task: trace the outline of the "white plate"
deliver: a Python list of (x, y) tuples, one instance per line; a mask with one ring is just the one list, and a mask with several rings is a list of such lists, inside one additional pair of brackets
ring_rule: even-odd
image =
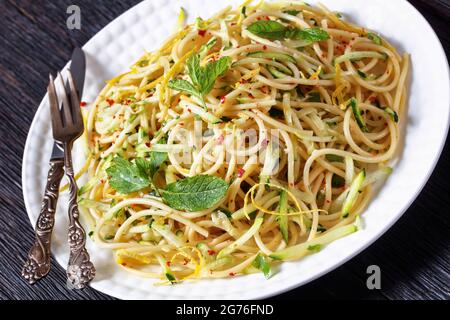
[[(119, 298), (128, 299), (247, 299), (262, 298), (278, 294), (306, 283), (332, 270), (350, 259), (377, 239), (406, 211), (423, 187), (433, 170), (446, 140), (449, 122), (449, 83), (448, 64), (440, 42), (426, 20), (406, 0), (357, 0), (321, 0), (329, 8), (343, 13), (347, 19), (379, 32), (393, 42), (400, 50), (412, 53), (412, 72), (408, 116), (403, 150), (393, 173), (385, 185), (364, 214), (365, 229), (329, 245), (317, 254), (309, 256), (300, 261), (283, 264), (279, 272), (268, 281), (258, 274), (233, 278), (182, 283), (174, 286), (152, 286), (154, 280), (140, 278), (121, 270), (114, 264), (111, 251), (98, 249), (89, 239), (87, 246), (97, 270), (97, 275), (91, 286), (100, 291)], [(92, 102), (106, 81), (126, 70), (144, 51), (156, 48), (174, 29), (180, 5), (186, 9), (191, 21), (198, 15), (208, 17), (219, 9), (231, 3), (236, 4), (241, 1), (214, 0), (193, 0), (180, 2), (176, 0), (154, 0), (143, 2), (129, 10), (104, 28), (84, 46), (87, 56), (87, 73), (83, 101)], [(47, 173), (52, 144), (50, 123), (47, 103), (44, 97), (31, 126), (25, 148), (22, 177), (25, 204), (33, 226), (38, 216)], [(62, 194), (60, 198), (52, 247), (55, 258), (65, 268), (68, 260), (68, 249), (66, 244), (67, 216), (67, 194)], [(74, 157), (79, 166), (81, 152), (74, 151)]]

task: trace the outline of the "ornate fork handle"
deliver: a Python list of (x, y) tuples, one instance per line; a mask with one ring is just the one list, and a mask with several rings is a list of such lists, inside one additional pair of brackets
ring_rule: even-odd
[(33, 245), (28, 254), (27, 259), (22, 270), (22, 275), (31, 285), (46, 275), (50, 271), (51, 263), (51, 237), (55, 220), (55, 212), (59, 191), (60, 182), (64, 174), (64, 160), (52, 160), (50, 163), (50, 169), (48, 173), (46, 186), (40, 213), (37, 220), (35, 230), (35, 240)]
[(86, 239), (86, 234), (83, 228), (79, 222), (79, 213), (77, 199), (78, 188), (74, 176), (71, 154), (72, 147), (72, 143), (64, 143), (64, 161), (66, 175), (69, 181), (69, 191), (70, 195), (69, 204), (69, 225), (68, 240), (70, 251), (69, 261), (67, 271), (68, 280), (75, 289), (83, 289), (95, 276), (95, 270), (94, 266), (90, 260), (90, 257), (85, 247)]

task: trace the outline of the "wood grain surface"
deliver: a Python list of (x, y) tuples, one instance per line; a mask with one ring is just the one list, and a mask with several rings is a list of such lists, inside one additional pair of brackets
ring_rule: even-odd
[[(0, 0), (0, 231), (0, 299), (113, 299), (108, 296), (90, 288), (81, 291), (67, 290), (64, 270), (54, 262), (51, 272), (44, 280), (33, 286), (28, 285), (20, 276), (20, 271), (33, 239), (33, 231), (24, 207), (21, 184), (21, 168), (24, 145), (33, 116), (45, 92), (49, 73), (61, 69), (70, 58), (72, 49), (85, 43), (108, 23), (139, 1), (133, 0), (76, 1), (82, 12), (82, 30), (70, 30), (66, 28), (66, 8), (74, 2), (70, 0), (45, 1), (41, 0)], [(362, 253), (334, 271), (315, 281), (277, 297), (277, 299), (450, 299), (449, 277), (450, 213), (450, 146), (448, 141), (435, 172), (418, 198), (405, 214), (384, 236)], [(450, 53), (450, 0), (410, 0), (412, 4), (426, 17), (440, 38), (448, 58)], [(380, 266), (382, 274), (381, 290), (368, 290), (366, 286), (366, 268), (373, 264)]]

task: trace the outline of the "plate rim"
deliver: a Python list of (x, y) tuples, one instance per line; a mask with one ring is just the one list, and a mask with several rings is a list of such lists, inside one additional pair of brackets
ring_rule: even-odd
[[(416, 200), (428, 182), (441, 158), (444, 148), (449, 136), (450, 128), (450, 112), (448, 112), (448, 116), (445, 120), (445, 130), (439, 145), (438, 152), (434, 154), (432, 163), (427, 170), (425, 177), (421, 182), (419, 187), (410, 195), (408, 200), (397, 213), (393, 219), (387, 223), (377, 232), (355, 250), (343, 258), (323, 270), (304, 280), (267, 292), (249, 298), (252, 299), (262, 299), (272, 297), (300, 287), (317, 279), (343, 265), (365, 250), (369, 248), (374, 242), (378, 240), (400, 219)], [(22, 159), (21, 182), (25, 208), (33, 230), (35, 229), (34, 217), (31, 216), (30, 203), (25, 187), (28, 183), (26, 172), (26, 165), (25, 161), (29, 156), (30, 144), (32, 139), (31, 134), (38, 121), (37, 115), (41, 112), (45, 105), (45, 101), (47, 98), (47, 92), (40, 102), (28, 131)], [(406, 0), (399, 0), (405, 4), (422, 20), (431, 32), (429, 35), (435, 41), (439, 48), (439, 54), (443, 60), (447, 65), (446, 73), (447, 91), (447, 99), (446, 104), (450, 108), (450, 76), (449, 63), (443, 45), (432, 26), (419, 10)], [(82, 47), (83, 49), (97, 38), (98, 35), (105, 29), (127, 13), (146, 2), (144, 1), (132, 6), (109, 22), (86, 42)], [(99, 291), (107, 295), (122, 299), (128, 298), (117, 291), (110, 293), (111, 290), (104, 289), (101, 283), (90, 283), (90, 287)], [(60, 262), (58, 258), (52, 254), (52, 259), (56, 261), (65, 271), (65, 267)], [(63, 70), (67, 69), (69, 62), (61, 69)]]

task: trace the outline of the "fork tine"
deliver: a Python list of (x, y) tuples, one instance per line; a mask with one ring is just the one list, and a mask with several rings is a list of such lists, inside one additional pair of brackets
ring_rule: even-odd
[(64, 118), (64, 120), (65, 126), (69, 125), (73, 123), (72, 115), (70, 105), (68, 101), (66, 89), (63, 80), (63, 78), (59, 72), (58, 71), (58, 76), (60, 80), (60, 84), (62, 88), (62, 107)]
[(53, 134), (55, 139), (55, 132), (57, 132), (62, 126), (61, 118), (59, 109), (58, 105), (59, 105), (55, 87), (54, 80), (53, 76), (50, 74), (49, 76), (48, 95), (49, 102), (51, 115), (52, 127)]
[(68, 79), (70, 91), (71, 105), (74, 123), (75, 126), (82, 126), (83, 124), (79, 99), (74, 81), (74, 80), (70, 71), (68, 73)]

